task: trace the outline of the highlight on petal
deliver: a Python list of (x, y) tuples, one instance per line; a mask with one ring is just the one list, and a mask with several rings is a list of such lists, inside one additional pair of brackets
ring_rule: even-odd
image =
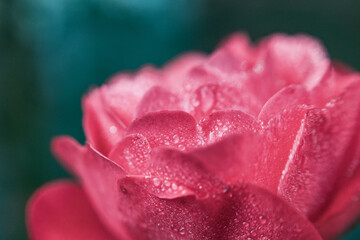
[(333, 126), (329, 125), (328, 115), (320, 110), (315, 109), (309, 111), (306, 116), (297, 135), (286, 166), (279, 184), (278, 194), (285, 199), (297, 209), (312, 220), (320, 214), (332, 192), (340, 164), (338, 160), (338, 143), (331, 130)]
[(272, 192), (277, 193), (279, 182), (284, 170), (298, 133), (301, 127), (302, 122), (311, 107), (305, 105), (301, 105), (288, 109), (286, 109), (279, 113), (269, 120), (265, 126), (263, 137), (263, 140), (259, 144), (263, 147), (259, 149), (258, 160), (258, 164), (257, 179), (261, 186), (266, 186), (266, 188)]
[(94, 211), (85, 193), (78, 185), (65, 181), (56, 182), (48, 184), (39, 189), (33, 196), (27, 206), (27, 224), (29, 235), (32, 240), (64, 240), (62, 239), (73, 240), (86, 239), (90, 240), (117, 239), (107, 230)]

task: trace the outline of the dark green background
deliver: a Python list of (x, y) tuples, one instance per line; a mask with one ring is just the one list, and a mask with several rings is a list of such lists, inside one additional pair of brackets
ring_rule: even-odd
[[(198, 50), (210, 52), (223, 37), (236, 30), (246, 31), (254, 41), (273, 32), (297, 33), (304, 32), (318, 37), (323, 41), (332, 58), (339, 59), (360, 70), (360, 1), (305, 1), (276, 1), (254, 0), (248, 1), (206, 0), (0, 0), (0, 239), (26, 239), (24, 220), (24, 208), (27, 200), (36, 188), (48, 181), (69, 176), (52, 157), (49, 151), (49, 142), (52, 137), (61, 134), (69, 134), (84, 142), (81, 124), (80, 98), (89, 86), (102, 84), (110, 75), (118, 71), (139, 68), (142, 64), (149, 63), (160, 65), (183, 51)], [(358, 228), (343, 239), (360, 239), (360, 226)]]

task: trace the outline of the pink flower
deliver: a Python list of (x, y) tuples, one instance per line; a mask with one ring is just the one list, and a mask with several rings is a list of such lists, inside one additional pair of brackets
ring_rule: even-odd
[(68, 136), (57, 137), (52, 144), (53, 153), (78, 178), (78, 183), (60, 181), (42, 187), (32, 198), (28, 206), (27, 220), (30, 237), (35, 240), (76, 239), (120, 239), (125, 240), (182, 239), (330, 239), (338, 237), (354, 224), (360, 213), (360, 75), (344, 66), (330, 62), (321, 44), (315, 39), (302, 35), (293, 36), (273, 35), (254, 46), (250, 45), (247, 37), (242, 34), (234, 34), (210, 56), (194, 53), (183, 55), (160, 70), (147, 66), (133, 74), (118, 74), (108, 83), (92, 91), (83, 98), (84, 119), (83, 123), (87, 140), (84, 147)]

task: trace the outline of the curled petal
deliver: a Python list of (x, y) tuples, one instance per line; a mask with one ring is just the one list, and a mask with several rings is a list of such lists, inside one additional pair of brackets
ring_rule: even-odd
[(117, 239), (106, 229), (94, 211), (84, 191), (78, 186), (72, 183), (63, 181), (59, 181), (42, 187), (37, 191), (28, 204), (27, 211), (27, 224), (30, 238), (34, 240), (60, 240), (64, 239), (71, 240), (87, 239), (92, 240), (101, 240), (106, 239), (113, 240)]

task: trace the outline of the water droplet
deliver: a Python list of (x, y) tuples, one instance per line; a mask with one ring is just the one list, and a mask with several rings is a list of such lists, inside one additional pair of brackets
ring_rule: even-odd
[(177, 144), (179, 141), (179, 136), (178, 135), (174, 135), (173, 138), (175, 144)]
[(172, 188), (173, 190), (177, 190), (178, 187), (176, 183), (172, 183)]
[(179, 234), (184, 235), (185, 233), (184, 229), (185, 231), (185, 228), (184, 227), (180, 227), (179, 230)]
[(110, 133), (114, 134), (117, 133), (117, 127), (115, 126), (111, 126), (109, 129)]
[(160, 186), (161, 182), (158, 178), (155, 178), (154, 177), (153, 182), (156, 187)]
[(184, 145), (180, 145), (178, 146), (180, 150), (185, 150), (185, 146)]
[(120, 186), (120, 189), (122, 193), (127, 194), (127, 190), (124, 186)]

